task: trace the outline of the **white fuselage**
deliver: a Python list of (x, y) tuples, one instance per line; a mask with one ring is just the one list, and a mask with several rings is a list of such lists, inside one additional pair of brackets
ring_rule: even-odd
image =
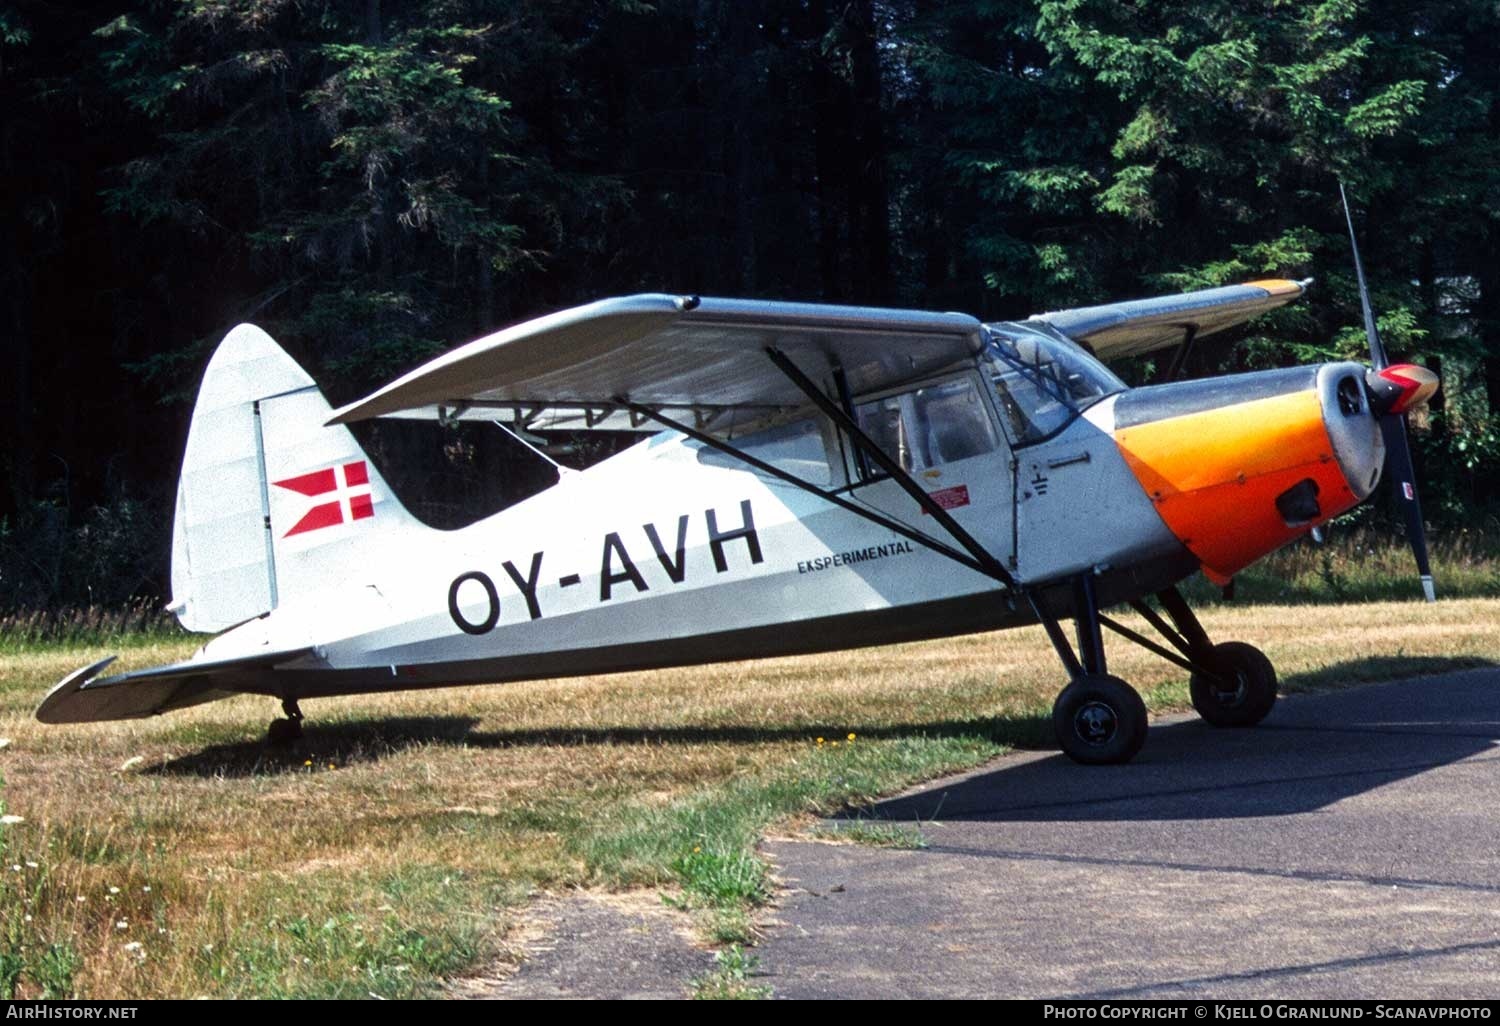
[[(266, 650), (315, 649), (305, 666), (320, 683), (306, 695), (366, 688), (375, 670), (396, 687), (560, 675), (711, 661), (950, 635), (1028, 619), (994, 579), (800, 488), (736, 465), (732, 459), (672, 432), (657, 435), (586, 471), (569, 473), (545, 492), (458, 531), (399, 531), (367, 572), (293, 599), (208, 643), (202, 655), (222, 659)], [(918, 478), (963, 527), (1025, 582), (1043, 581), (1092, 567), (1106, 572), (1126, 557), (1143, 564), (1180, 551), (1125, 466), (1109, 433), (1110, 399), (1052, 439), (1012, 454), (1007, 447), (924, 471)], [(842, 491), (848, 498), (951, 545), (955, 545), (895, 482), (885, 478)]]

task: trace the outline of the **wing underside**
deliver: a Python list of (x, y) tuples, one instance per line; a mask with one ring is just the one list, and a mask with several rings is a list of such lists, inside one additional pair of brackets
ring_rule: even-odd
[(1066, 310), (1036, 315), (1030, 319), (1047, 323), (1075, 341), (1086, 344), (1101, 359), (1108, 361), (1142, 354), (1184, 342), (1187, 337), (1200, 338), (1229, 328), (1299, 298), (1311, 282), (1274, 279), (1171, 295)]

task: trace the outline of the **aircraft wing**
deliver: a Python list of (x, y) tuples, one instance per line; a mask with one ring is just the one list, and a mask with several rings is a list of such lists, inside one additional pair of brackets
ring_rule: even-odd
[(1274, 279), (1178, 294), (1072, 309), (1035, 315), (1030, 320), (1045, 322), (1076, 341), (1088, 345), (1100, 359), (1112, 360), (1146, 353), (1183, 342), (1188, 329), (1193, 328), (1195, 339), (1218, 332), (1297, 299), (1311, 282)]
[(109, 676), (99, 676), (114, 660), (112, 656), (75, 672), (54, 687), (39, 705), (34, 715), (39, 721), (50, 724), (79, 723), (144, 717), (228, 697), (236, 693), (264, 691), (268, 672), (275, 667), (310, 655), (311, 648), (238, 658), (192, 660)]
[(852, 393), (863, 393), (936, 371), (978, 353), (984, 345), (980, 322), (964, 314), (646, 294), (605, 300), (523, 323), (445, 353), (370, 395), (335, 412), (329, 423), (346, 423), (375, 417), (404, 416), (504, 420), (532, 429), (658, 429), (622, 407), (620, 399), (689, 420), (704, 430), (714, 431), (732, 417), (738, 420), (807, 406), (807, 397), (767, 356), (768, 347), (779, 349), (812, 378), (825, 381), (835, 366), (842, 369)]

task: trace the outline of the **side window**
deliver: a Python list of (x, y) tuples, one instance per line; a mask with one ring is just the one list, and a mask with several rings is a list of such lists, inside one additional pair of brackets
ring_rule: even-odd
[[(817, 420), (804, 419), (731, 439), (733, 445), (740, 450), (814, 485), (828, 486), (834, 481), (822, 430)], [(741, 461), (715, 449), (704, 447), (698, 453), (698, 461), (703, 464), (738, 469), (751, 469)]]
[(856, 408), (856, 416), (860, 427), (883, 451), (908, 472), (934, 467), (990, 452), (998, 445), (995, 429), (971, 378), (965, 377), (859, 404)]
[(918, 390), (914, 396), (914, 406), (919, 425), (925, 422), (929, 466), (935, 466), (991, 452), (997, 445), (995, 429), (972, 379), (965, 378)]

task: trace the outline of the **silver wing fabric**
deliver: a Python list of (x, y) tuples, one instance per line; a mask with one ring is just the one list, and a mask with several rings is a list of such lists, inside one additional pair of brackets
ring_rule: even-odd
[(928, 374), (972, 357), (984, 347), (982, 325), (965, 314), (647, 294), (601, 301), (520, 324), (445, 353), (359, 401), (336, 411), (329, 424), (403, 414), (507, 420), (529, 428), (641, 428), (623, 409), (622, 401), (693, 417), (702, 426), (736, 412), (756, 416), (806, 406), (807, 398), (768, 358), (767, 348), (780, 349), (812, 377), (822, 380), (837, 366), (855, 393), (869, 392)]
[[(703, 430), (716, 431), (805, 407), (808, 399), (767, 357), (769, 347), (782, 351), (812, 379), (826, 384), (840, 371), (851, 394), (866, 394), (918, 379), (972, 358), (985, 348), (984, 325), (965, 314), (818, 304), (643, 294), (604, 300), (525, 322), (447, 352), (358, 401), (335, 411), (328, 424), (342, 424), (377, 417), (498, 420), (533, 430), (655, 430), (656, 425), (627, 410), (630, 403), (691, 420)], [(1107, 360), (1136, 355), (1181, 342), (1190, 328), (1201, 338), (1298, 298), (1307, 282), (1269, 280), (1181, 294), (1034, 315)]]

